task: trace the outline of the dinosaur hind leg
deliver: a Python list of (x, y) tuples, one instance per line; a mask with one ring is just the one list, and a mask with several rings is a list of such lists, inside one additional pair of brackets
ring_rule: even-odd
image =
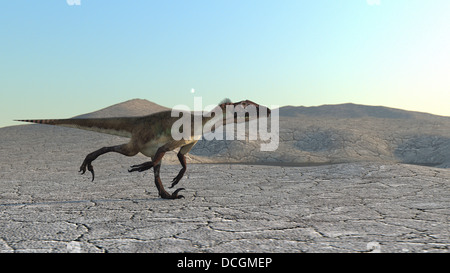
[(112, 146), (108, 147), (104, 147), (91, 153), (87, 155), (82, 164), (80, 168), (81, 175), (82, 173), (83, 175), (86, 171), (86, 167), (92, 174), (92, 182), (95, 178), (94, 169), (92, 165), (92, 162), (99, 157), (99, 156), (109, 152), (115, 152), (128, 156), (132, 156), (137, 155), (138, 151), (128, 144), (124, 144), (122, 145)]
[(172, 181), (172, 183), (170, 187), (168, 188), (172, 188), (181, 180), (185, 173), (187, 168), (186, 164), (186, 160), (185, 156), (192, 148), (197, 142), (197, 141), (186, 145), (182, 147), (181, 148), (177, 155), (178, 158), (181, 165), (182, 165), (182, 169), (180, 170), (178, 174)]
[(177, 176), (172, 180), (172, 183), (170, 187), (168, 188), (172, 188), (181, 180), (185, 173), (187, 168), (186, 165), (186, 160), (185, 155), (180, 152), (177, 155), (178, 158), (182, 166), (182, 168), (179, 172)]
[(154, 160), (153, 161), (149, 161), (138, 165), (133, 165), (129, 167), (131, 168), (127, 170), (130, 172), (136, 172), (134, 171), (142, 172), (150, 169), (156, 165), (159, 164), (162, 159), (163, 155), (164, 156), (166, 149), (162, 148), (159, 148), (156, 153), (156, 154), (150, 157)]
[(165, 190), (160, 177), (160, 172), (161, 162), (163, 157), (168, 150), (165, 146), (159, 148), (154, 156), (152, 156), (153, 161), (149, 161), (138, 165), (134, 165), (130, 167), (129, 172), (133, 172), (136, 171), (141, 172), (153, 168), (154, 174), (155, 184), (158, 190), (159, 195), (164, 199), (179, 199), (185, 197), (182, 195), (178, 195), (178, 191), (184, 190), (184, 188), (180, 188), (176, 190), (171, 195)]
[(165, 190), (160, 177), (160, 170), (162, 158), (169, 149), (168, 148), (163, 146), (159, 148), (154, 157), (152, 157), (153, 161), (152, 160), (153, 168), (154, 172), (155, 184), (158, 190), (160, 196), (164, 199), (177, 199), (184, 198), (184, 196), (182, 195), (178, 195), (179, 190), (180, 191), (185, 189), (184, 188), (180, 188), (176, 190), (171, 194), (170, 194)]
[(168, 193), (164, 188), (159, 175), (160, 169), (161, 164), (159, 163), (156, 165), (154, 165), (155, 180), (155, 184), (158, 190), (160, 196), (164, 199), (177, 199), (184, 198), (184, 196), (182, 195), (178, 195), (178, 192), (182, 190), (184, 190), (184, 188), (180, 188), (176, 190), (171, 194)]

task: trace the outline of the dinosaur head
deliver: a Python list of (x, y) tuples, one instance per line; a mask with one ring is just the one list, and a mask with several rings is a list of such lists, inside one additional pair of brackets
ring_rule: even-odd
[(234, 121), (237, 122), (238, 117), (241, 116), (245, 117), (245, 121), (249, 121), (256, 113), (256, 118), (259, 118), (261, 110), (266, 110), (268, 117), (271, 113), (271, 110), (266, 107), (249, 100), (245, 100), (233, 103), (230, 99), (224, 99), (219, 105), (224, 115), (224, 119), (228, 112), (233, 112), (228, 114), (228, 116), (233, 113), (234, 117)]

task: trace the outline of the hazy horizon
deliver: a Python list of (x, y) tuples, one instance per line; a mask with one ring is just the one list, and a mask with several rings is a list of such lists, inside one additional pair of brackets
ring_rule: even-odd
[(18, 0), (1, 3), (0, 14), (2, 39), (0, 61), (0, 127), (20, 124), (13, 119), (40, 118), (65, 118), (96, 111), (109, 106), (135, 98), (145, 99), (170, 108), (181, 103), (193, 108), (194, 96), (202, 96), (204, 106), (217, 103), (227, 96), (234, 101), (249, 99), (264, 105), (295, 106), (313, 106), (348, 103), (388, 107), (450, 117), (450, 50), (450, 16), (450, 2), (446, 0), (427, 1), (421, 0), (358, 0), (344, 1), (318, 0), (254, 1), (220, 0), (209, 2), (199, 0), (162, 2), (158, 1), (132, 1), (80, 0), (32, 1)]
[[(375, 105), (357, 104), (350, 102), (343, 102), (345, 103), (333, 104), (311, 105), (312, 106), (298, 105), (288, 105), (276, 106), (276, 108), (291, 107), (304, 107), (308, 108), (312, 107), (331, 106), (339, 106), (351, 104), (359, 106), (376, 107), (384, 107), (388, 109), (401, 110), (401, 111), (421, 113), (450, 118), (450, 116), (445, 116), (433, 114), (426, 112), (404, 109), (397, 108), (380, 105)], [(115, 103), (111, 105), (100, 108), (89, 112), (83, 113), (78, 114), (74, 116), (61, 117), (57, 117), (54, 119), (63, 118), (71, 118), (75, 117), (79, 115), (84, 115), (93, 113), (121, 104), (135, 100), (145, 100), (170, 109), (172, 108), (160, 104), (156, 102), (145, 99), (139, 98), (133, 98), (121, 102)], [(211, 105), (207, 105), (203, 104), (202, 107), (202, 111), (209, 111), (212, 109), (209, 109)], [(0, 127), (0, 128), (17, 125), (24, 125), (23, 122), (16, 121), (15, 124)], [(42, 117), (42, 119), (48, 119), (52, 119), (52, 117)], [(190, 111), (195, 111), (194, 107), (190, 107)], [(129, 110), (140, 110), (142, 109), (135, 109)], [(41, 119), (39, 117), (35, 119)], [(176, 105), (174, 108), (176, 109)]]

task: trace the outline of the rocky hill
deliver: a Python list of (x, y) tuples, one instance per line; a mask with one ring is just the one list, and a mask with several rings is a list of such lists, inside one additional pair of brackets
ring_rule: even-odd
[(235, 140), (217, 141), (201, 141), (192, 149), (191, 154), (202, 157), (206, 160), (225, 162), (256, 162), (260, 163), (302, 165), (373, 161), (384, 162), (397, 162), (440, 167), (450, 167), (450, 117), (437, 116), (425, 113), (415, 112), (378, 106), (370, 106), (352, 104), (328, 105), (314, 107), (295, 107), (289, 106), (280, 108), (280, 131), (279, 148), (273, 152), (260, 152), (261, 141), (239, 141)]
[(441, 120), (434, 122), (412, 119), (357, 118), (350, 119), (323, 117), (310, 118), (302, 117), (280, 117), (280, 136), (278, 149), (273, 152), (260, 152), (261, 141), (240, 141), (236, 140), (216, 141), (201, 141), (192, 149), (191, 154), (203, 157), (214, 162), (257, 162), (261, 163), (303, 165), (375, 161), (380, 162), (397, 162), (440, 167), (450, 167), (450, 122)]
[(110, 106), (97, 111), (81, 115), (74, 117), (75, 118), (104, 118), (115, 117), (138, 116), (143, 116), (162, 111), (169, 110), (169, 108), (162, 106), (144, 99), (133, 99), (127, 101)]
[(299, 117), (303, 116), (314, 117), (324, 117), (347, 118), (362, 118), (371, 117), (375, 118), (398, 119), (439, 119), (441, 118), (450, 120), (450, 117), (442, 117), (425, 113), (398, 109), (381, 106), (358, 105), (358, 104), (347, 103), (345, 104), (314, 106), (310, 107), (298, 106), (286, 106), (279, 108), (280, 116), (291, 117)]

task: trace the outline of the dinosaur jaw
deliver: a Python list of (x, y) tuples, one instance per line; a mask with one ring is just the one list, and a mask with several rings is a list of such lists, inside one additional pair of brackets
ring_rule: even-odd
[[(261, 117), (261, 110), (265, 112), (262, 116), (266, 118), (271, 116), (271, 110), (268, 108), (264, 106), (257, 106), (256, 109), (256, 117), (248, 112), (245, 111), (245, 109), (240, 111), (236, 111), (229, 114), (223, 113), (223, 120), (224, 124), (232, 123), (236, 123), (247, 122)], [(229, 116), (232, 114), (234, 118)]]

